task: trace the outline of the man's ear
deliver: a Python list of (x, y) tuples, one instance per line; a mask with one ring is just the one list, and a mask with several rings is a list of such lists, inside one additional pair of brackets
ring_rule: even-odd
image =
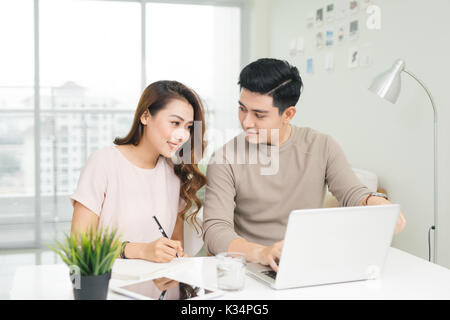
[(148, 124), (149, 119), (151, 116), (148, 110), (145, 110), (143, 114), (141, 115), (140, 120), (141, 124), (146, 125)]
[(286, 109), (283, 113), (282, 118), (283, 116), (283, 122), (285, 122), (285, 124), (288, 124), (292, 119), (296, 113), (296, 109), (295, 106), (290, 106), (290, 107)]

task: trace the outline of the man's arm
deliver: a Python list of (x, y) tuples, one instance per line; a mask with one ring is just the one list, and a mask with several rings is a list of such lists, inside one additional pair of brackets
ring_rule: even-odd
[[(363, 185), (361, 183), (354, 173), (345, 156), (344, 152), (335, 140), (329, 136), (327, 136), (326, 147), (325, 149), (327, 154), (326, 177), (329, 189), (338, 200), (342, 206), (384, 205), (392, 203), (382, 197), (370, 196), (370, 191)], [(406, 225), (406, 221), (402, 213), (400, 212), (395, 231), (396, 234), (402, 231)]]
[[(367, 199), (367, 197), (362, 200), (359, 204), (360, 206), (369, 205), (385, 205), (392, 204), (391, 202), (386, 199), (382, 197), (374, 196), (369, 196)], [(394, 233), (394, 234), (398, 234), (399, 233), (405, 228), (406, 224), (406, 220), (402, 212), (400, 212), (399, 215)]]
[(234, 229), (234, 221), (235, 199), (236, 191), (234, 174), (230, 165), (217, 155), (213, 154), (207, 168), (206, 177), (207, 175), (207, 183), (205, 193), (205, 198), (203, 210), (203, 238), (208, 252), (214, 255), (226, 251), (230, 242), (238, 237)]
[(325, 152), (324, 157), (326, 159), (325, 178), (330, 191), (337, 199), (341, 207), (357, 206), (361, 204), (371, 192), (366, 186), (362, 184), (353, 171), (341, 147), (332, 137), (327, 135), (326, 138), (324, 152)]
[(203, 216), (204, 241), (208, 251), (212, 254), (217, 254), (221, 252), (240, 252), (246, 254), (248, 262), (256, 262), (271, 266), (275, 270), (277, 270), (277, 262), (280, 256), (283, 242), (279, 242), (269, 247), (250, 242), (238, 236), (234, 229), (234, 212), (236, 205), (235, 199), (236, 195), (236, 187), (234, 174), (230, 165), (222, 158), (219, 162), (214, 154), (207, 169), (207, 186), (206, 186)]

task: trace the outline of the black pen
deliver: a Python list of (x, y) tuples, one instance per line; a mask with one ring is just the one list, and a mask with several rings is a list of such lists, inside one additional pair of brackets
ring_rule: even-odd
[[(163, 237), (168, 238), (168, 237), (161, 225), (156, 217), (157, 216), (153, 216), (153, 217), (159, 228), (159, 230), (163, 236)], [(178, 255), (176, 252), (176, 256), (178, 259)]]
[(160, 295), (158, 300), (163, 300), (167, 291), (168, 290), (163, 290), (165, 291), (162, 291)]

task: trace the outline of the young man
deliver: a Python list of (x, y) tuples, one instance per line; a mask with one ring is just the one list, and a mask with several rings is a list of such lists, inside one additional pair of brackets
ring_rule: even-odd
[[(269, 265), (277, 272), (277, 263), (280, 257), (289, 214), (293, 209), (322, 208), (326, 185), (342, 206), (375, 205), (391, 204), (382, 194), (373, 194), (358, 180), (339, 145), (328, 135), (320, 133), (310, 128), (299, 127), (289, 124), (296, 112), (295, 106), (299, 99), (303, 84), (297, 68), (284, 61), (273, 59), (260, 59), (246, 66), (241, 72), (239, 82), (241, 89), (239, 104), (239, 117), (244, 133), (234, 138), (214, 154), (207, 169), (207, 182), (203, 215), (204, 219), (204, 240), (208, 250), (212, 254), (226, 251), (246, 253), (248, 261)], [(246, 163), (239, 161), (239, 157), (247, 159), (255, 147), (265, 146), (271, 155), (271, 159), (278, 162), (276, 170), (265, 175), (262, 170), (264, 165), (260, 162)], [(405, 219), (400, 212), (395, 232), (400, 232), (405, 226)], [(239, 139), (243, 139), (244, 143), (239, 144)]]

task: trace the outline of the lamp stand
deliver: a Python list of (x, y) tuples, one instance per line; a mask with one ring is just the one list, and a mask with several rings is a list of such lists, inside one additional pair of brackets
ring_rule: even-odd
[(432, 94), (423, 82), (419, 78), (409, 71), (405, 69), (402, 70), (409, 75), (419, 83), (425, 90), (431, 102), (433, 108), (434, 114), (434, 227), (434, 235), (433, 262), (437, 264), (437, 242), (438, 226), (437, 228), (438, 222), (438, 156), (437, 158), (438, 152), (438, 147), (437, 140), (438, 136), (437, 127), (438, 118), (437, 111)]

